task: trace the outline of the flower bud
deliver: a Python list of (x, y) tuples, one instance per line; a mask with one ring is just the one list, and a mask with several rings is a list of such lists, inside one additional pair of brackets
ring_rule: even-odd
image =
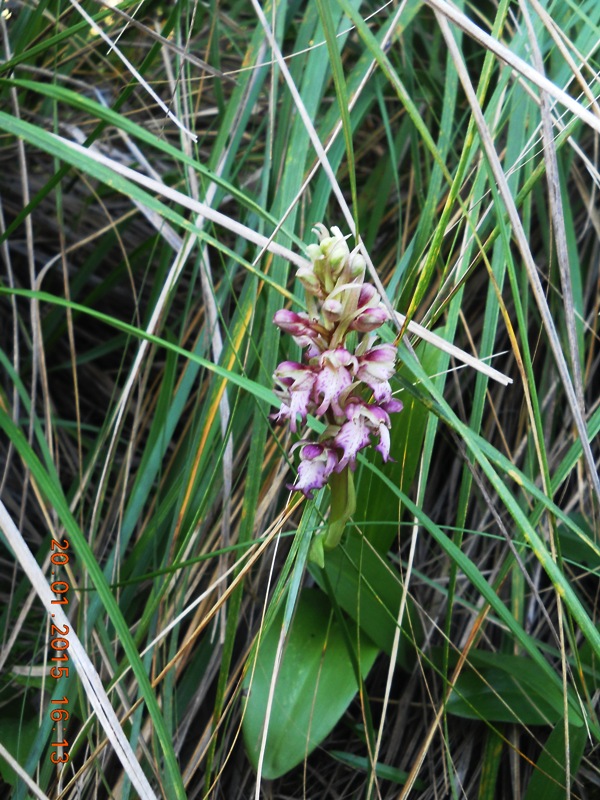
[(331, 269), (331, 277), (335, 283), (348, 259), (350, 252), (344, 236), (339, 228), (334, 226), (331, 230), (335, 235), (321, 243), (322, 250), (326, 253)]
[(366, 262), (362, 255), (358, 252), (354, 252), (350, 257), (348, 268), (351, 279), (354, 279), (364, 274), (366, 267)]
[(389, 315), (383, 304), (375, 308), (368, 308), (361, 312), (357, 316), (348, 327), (349, 330), (354, 330), (363, 333), (370, 332), (377, 329), (388, 320)]
[(312, 243), (307, 246), (307, 250), (310, 260), (314, 262), (323, 258), (323, 253), (319, 244)]
[(327, 322), (335, 323), (339, 321), (344, 309), (343, 304), (338, 300), (329, 296), (324, 302), (322, 306), (322, 312)]
[(362, 285), (357, 305), (358, 308), (371, 307), (377, 306), (380, 300), (380, 296), (375, 288), (372, 284), (367, 282)]
[(302, 267), (297, 271), (296, 276), (306, 291), (313, 296), (321, 298), (323, 295), (323, 290), (319, 278), (311, 267)]
[(330, 266), (332, 279), (335, 282), (341, 273), (347, 260), (349, 253), (349, 248), (344, 240), (336, 240), (329, 254), (328, 258)]
[(308, 336), (312, 339), (320, 334), (315, 330), (314, 325), (307, 314), (303, 312), (298, 313), (285, 309), (280, 309), (274, 314), (273, 321), (280, 329), (293, 336)]

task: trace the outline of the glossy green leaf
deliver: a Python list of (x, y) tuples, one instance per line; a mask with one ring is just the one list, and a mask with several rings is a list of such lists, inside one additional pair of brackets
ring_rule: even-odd
[(532, 725), (554, 724), (561, 717), (556, 708), (541, 695), (524, 686), (517, 676), (511, 675), (502, 669), (488, 668), (478, 673), (469, 670), (460, 675), (447, 705), (447, 713), (470, 719), (484, 719), (490, 722), (508, 722), (517, 724)]
[[(271, 779), (281, 776), (303, 761), (317, 745), (321, 743), (334, 727), (356, 694), (358, 685), (341, 627), (332, 616), (328, 599), (321, 591), (311, 589), (302, 591), (286, 643), (276, 683), (262, 770), (263, 777)], [(257, 768), (283, 615), (282, 610), (261, 640), (255, 663), (251, 664), (245, 684), (248, 693), (243, 716), (243, 736), (247, 752), (253, 766)], [(368, 674), (378, 653), (377, 647), (364, 636), (360, 638), (359, 659), (363, 677)]]

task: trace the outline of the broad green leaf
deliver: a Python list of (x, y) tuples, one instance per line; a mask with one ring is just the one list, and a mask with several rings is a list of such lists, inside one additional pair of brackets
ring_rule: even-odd
[[(556, 726), (548, 738), (542, 752), (537, 761), (531, 778), (524, 796), (524, 800), (563, 800), (566, 795), (566, 781), (565, 770), (567, 750), (565, 740), (565, 726), (561, 720)], [(584, 726), (568, 726), (568, 747), (571, 777), (576, 775), (582, 758), (587, 739), (587, 732)]]
[(581, 644), (578, 653), (578, 668), (574, 673), (577, 685), (580, 692), (588, 697), (593, 696), (600, 688), (600, 658), (593, 648), (590, 642), (586, 641)]
[[(275, 687), (273, 705), (270, 717), (262, 775), (268, 779), (279, 777), (303, 761), (332, 730), (356, 694), (358, 686), (341, 627), (332, 615), (327, 597), (319, 590), (307, 589), (301, 593), (294, 619), (286, 641), (282, 660)], [(257, 767), (263, 734), (268, 700), (283, 617), (282, 609), (260, 642), (255, 663), (251, 664), (245, 684), (248, 694), (243, 713), (243, 735), (247, 752), (253, 766)], [(358, 655), (363, 677), (369, 673), (379, 649), (365, 637), (361, 635)]]
[[(332, 551), (325, 551), (325, 571), (330, 583), (335, 601), (382, 650), (391, 655), (403, 591), (403, 587), (398, 572), (385, 557), (372, 550), (360, 534), (353, 530), (349, 534), (345, 545)], [(414, 643), (420, 643), (422, 636), (422, 630), (418, 614), (412, 601), (408, 596), (402, 624), (402, 632), (396, 662), (406, 670), (412, 669), (415, 656)], [(315, 568), (314, 573), (319, 585), (323, 585), (323, 579)]]
[[(560, 689), (541, 674), (537, 666), (529, 658), (499, 653), (472, 652), (469, 656), (469, 664), (462, 670), (447, 704), (447, 713), (471, 719), (481, 719), (491, 722), (508, 722), (524, 725), (542, 725), (555, 724), (564, 718), (564, 701)], [(569, 712), (571, 725), (582, 726), (582, 720), (571, 707)]]

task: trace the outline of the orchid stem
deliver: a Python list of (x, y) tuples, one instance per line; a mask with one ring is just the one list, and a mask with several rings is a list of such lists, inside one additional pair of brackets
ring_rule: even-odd
[(329, 481), (331, 492), (331, 509), (328, 529), (325, 537), (324, 544), (325, 549), (333, 549), (339, 544), (347, 522), (356, 510), (356, 497), (352, 472), (348, 466), (341, 472), (332, 474)]

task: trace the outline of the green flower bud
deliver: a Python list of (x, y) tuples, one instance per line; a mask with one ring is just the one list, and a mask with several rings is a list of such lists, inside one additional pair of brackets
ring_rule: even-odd
[(320, 245), (312, 243), (307, 246), (308, 255), (312, 262), (315, 262), (324, 258)]
[(342, 302), (330, 296), (324, 302), (322, 306), (322, 312), (326, 321), (330, 323), (337, 323), (340, 319), (344, 309)]
[(318, 276), (312, 268), (308, 267), (301, 267), (296, 274), (297, 279), (300, 281), (306, 291), (312, 295), (320, 298), (323, 297), (323, 290)]
[(366, 266), (366, 262), (362, 255), (358, 252), (354, 252), (350, 257), (349, 262), (349, 272), (352, 279), (356, 278), (365, 273)]

